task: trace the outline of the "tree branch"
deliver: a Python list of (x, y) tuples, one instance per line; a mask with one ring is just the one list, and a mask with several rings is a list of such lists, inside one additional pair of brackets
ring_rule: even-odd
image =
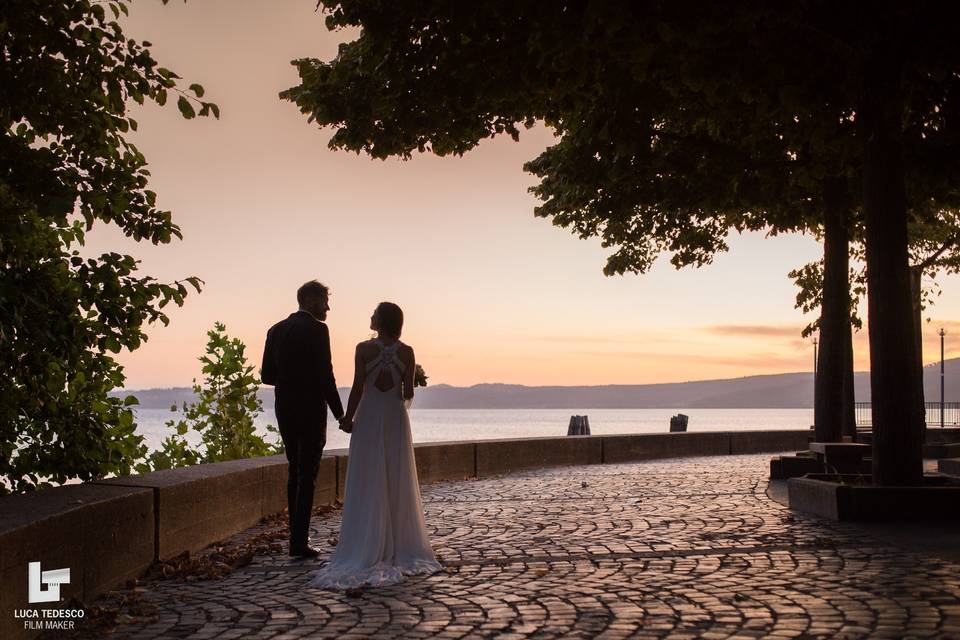
[(937, 262), (944, 252), (953, 246), (956, 246), (960, 240), (960, 234), (954, 234), (945, 241), (937, 251), (915, 266), (922, 270), (924, 270), (932, 266)]

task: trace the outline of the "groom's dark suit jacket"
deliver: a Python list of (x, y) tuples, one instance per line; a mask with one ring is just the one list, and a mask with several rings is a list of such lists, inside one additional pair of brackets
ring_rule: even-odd
[(263, 383), (275, 386), (278, 420), (281, 412), (296, 423), (295, 429), (311, 428), (314, 424), (325, 428), (327, 417), (327, 405), (337, 418), (343, 415), (342, 403), (338, 393), (332, 367), (329, 334), (327, 326), (305, 311), (298, 311), (271, 327), (267, 334), (261, 373)]

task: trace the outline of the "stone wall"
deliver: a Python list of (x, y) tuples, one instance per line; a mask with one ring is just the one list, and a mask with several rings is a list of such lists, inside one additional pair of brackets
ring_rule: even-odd
[(61, 597), (67, 600), (72, 597), (88, 602), (100, 593), (142, 573), (154, 561), (154, 499), (150, 489), (132, 487), (80, 484), (60, 487), (29, 494), (0, 498), (0, 639), (26, 637), (22, 620), (14, 618), (14, 610), (47, 606), (28, 604), (28, 563), (40, 561), (42, 571), (70, 567), (70, 584), (60, 587)]
[[(63, 601), (75, 597), (88, 603), (102, 592), (142, 573), (153, 561), (167, 559), (187, 550), (196, 551), (257, 523), (263, 517), (285, 509), (287, 462), (283, 455), (175, 469), (55, 488), (30, 494), (0, 498), (0, 639), (26, 637), (22, 621), (13, 618), (14, 609), (53, 606), (27, 604), (27, 571), (29, 561), (41, 561), (43, 570), (71, 568), (71, 583), (60, 588)], [(807, 448), (809, 430), (792, 431), (696, 432), (665, 434), (608, 435), (415, 444), (417, 468), (421, 484), (488, 476), (537, 467), (615, 463), (661, 458), (800, 450)], [(325, 451), (318, 476), (314, 505), (325, 505), (343, 497), (348, 459), (348, 450)]]

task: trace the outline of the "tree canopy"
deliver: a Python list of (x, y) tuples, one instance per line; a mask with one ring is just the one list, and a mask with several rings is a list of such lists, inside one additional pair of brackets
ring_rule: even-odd
[(325, 2), (328, 28), (360, 27), (360, 37), (341, 46), (334, 61), (296, 60), (302, 83), (282, 93), (316, 123), (336, 128), (329, 145), (382, 157), (428, 150), (438, 154), (465, 153), (484, 138), (504, 133), (514, 136), (539, 118), (559, 134), (562, 141), (527, 166), (543, 179), (535, 190), (545, 201), (538, 211), (582, 235), (598, 235), (615, 250), (606, 272), (643, 271), (661, 251), (673, 251), (675, 265), (707, 261), (729, 228), (801, 229), (830, 208), (836, 215), (862, 206), (868, 281), (875, 436), (875, 479), (881, 483), (912, 484), (921, 476), (919, 436), (907, 425), (919, 382), (915, 374), (907, 245), (908, 204), (955, 195), (957, 88), (960, 57), (953, 8), (939, 3), (834, 3), (824, 2), (708, 4), (648, 1), (627, 3), (424, 3), (402, 6), (346, 0)]
[(4, 265), (0, 277), (0, 491), (23, 491), (73, 478), (86, 479), (130, 471), (132, 462), (144, 453), (141, 436), (136, 435), (129, 405), (136, 400), (108, 397), (109, 390), (122, 386), (124, 375), (112, 355), (123, 349), (135, 350), (146, 338), (148, 323), (169, 321), (163, 310), (168, 303), (182, 304), (190, 286), (199, 291), (201, 281), (193, 276), (167, 284), (139, 272), (136, 258), (113, 251), (92, 258), (80, 255), (86, 232), (98, 224), (113, 224), (134, 240), (165, 245), (181, 235), (169, 212), (158, 208), (157, 195), (150, 189), (146, 158), (127, 138), (139, 126), (128, 110), (129, 102), (163, 104), (173, 97), (185, 118), (220, 114), (217, 105), (202, 100), (205, 91), (198, 83), (181, 90), (176, 73), (160, 66), (150, 53), (150, 44), (126, 38), (118, 19), (128, 12), (128, 0), (51, 2), (8, 0), (0, 4), (0, 261)]

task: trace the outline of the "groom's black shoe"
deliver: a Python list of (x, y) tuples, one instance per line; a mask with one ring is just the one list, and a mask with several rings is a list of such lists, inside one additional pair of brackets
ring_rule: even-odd
[(289, 554), (292, 557), (297, 557), (314, 558), (320, 555), (321, 551), (317, 548), (307, 544), (305, 545), (295, 545), (290, 547)]

